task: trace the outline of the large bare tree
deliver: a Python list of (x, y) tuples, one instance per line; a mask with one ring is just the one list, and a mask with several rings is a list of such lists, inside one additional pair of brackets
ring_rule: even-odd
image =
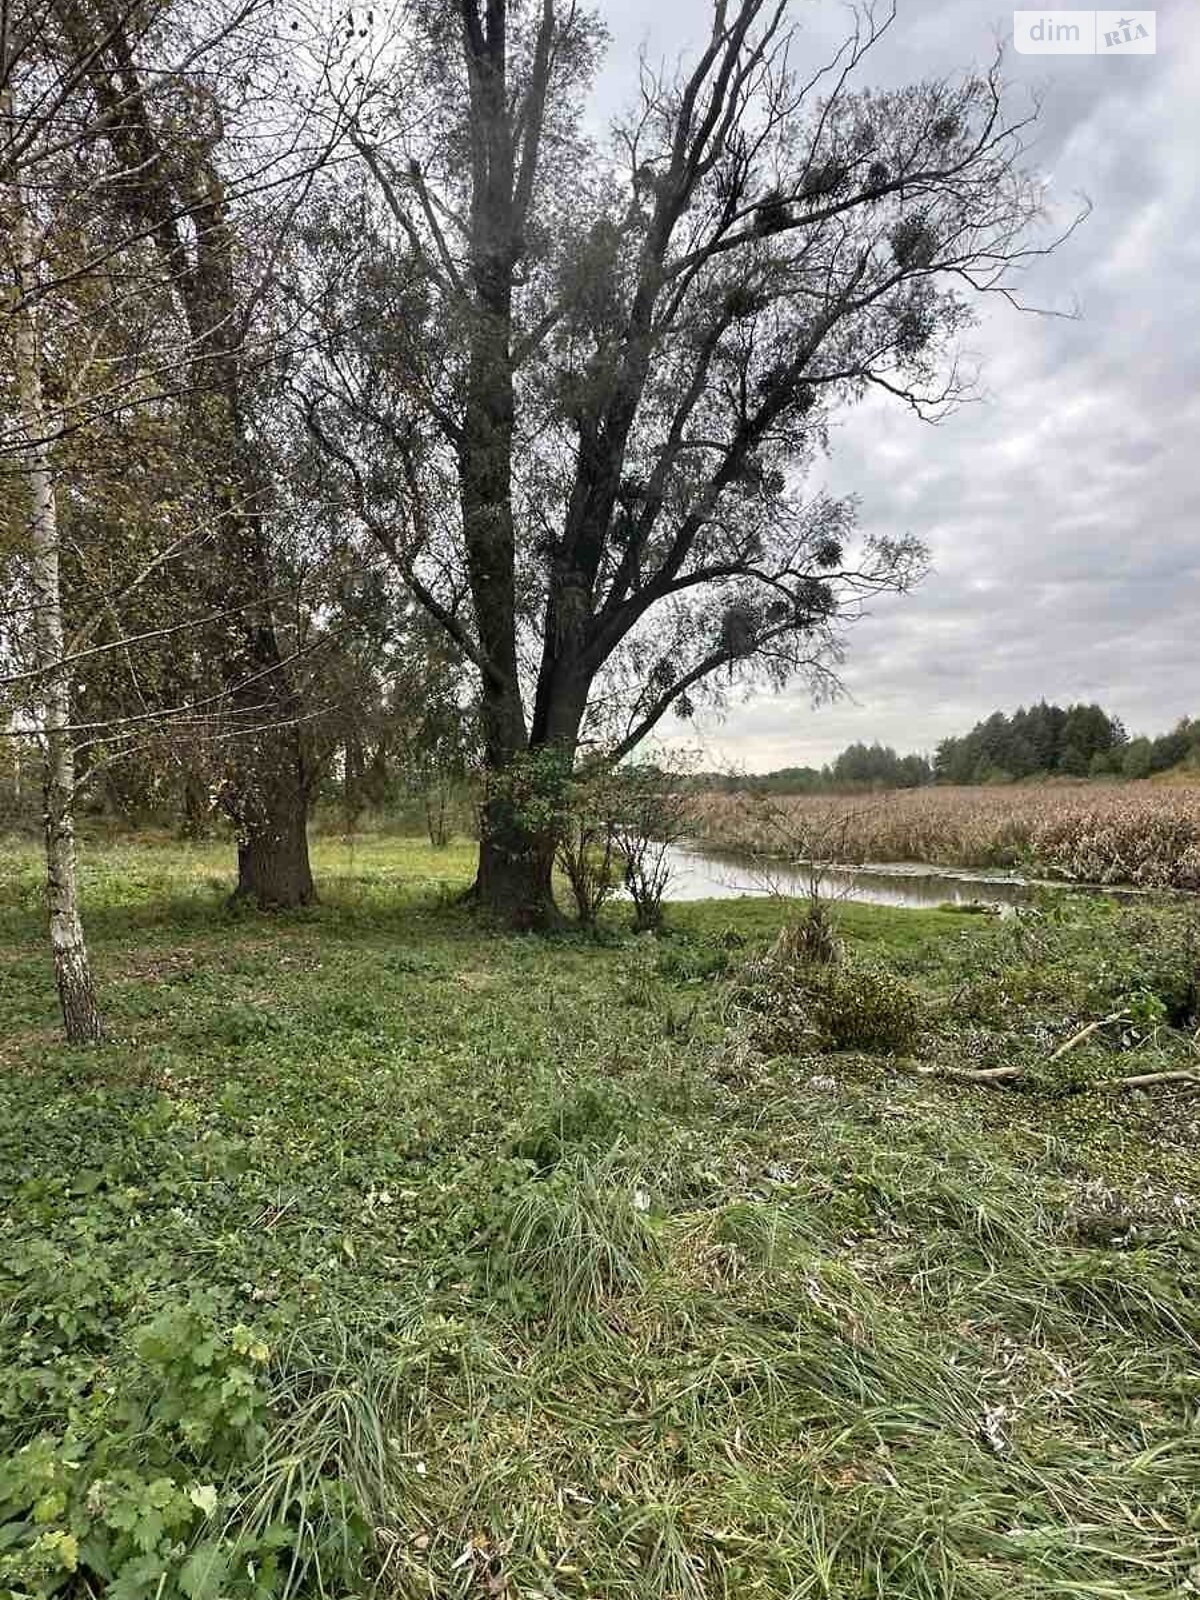
[(922, 569), (922, 549), (912, 538), (856, 540), (852, 505), (805, 494), (805, 474), (834, 411), (876, 387), (934, 417), (962, 393), (952, 348), (975, 297), (1008, 290), (1011, 269), (1030, 254), (1041, 191), (1020, 165), (1027, 117), (1005, 113), (998, 71), (874, 94), (855, 85), (891, 17), (865, 12), (833, 60), (810, 62), (783, 0), (715, 0), (707, 40), (686, 70), (660, 74), (643, 62), (639, 103), (606, 147), (588, 139), (580, 117), (603, 31), (592, 16), (559, 0), (443, 0), (407, 14), (403, 83), (357, 123), (366, 192), (347, 197), (327, 294), (325, 354), (305, 380), (309, 419), (364, 523), (479, 677), (489, 789), (476, 889), (487, 906), (527, 925), (551, 918), (552, 846), (527, 799), (546, 770), (568, 768), (584, 750), (620, 757), (674, 711), (755, 680), (833, 682), (846, 627), (873, 593), (905, 588)]

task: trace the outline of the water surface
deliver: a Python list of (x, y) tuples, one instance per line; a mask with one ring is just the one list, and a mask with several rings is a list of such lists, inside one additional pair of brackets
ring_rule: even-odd
[[(1043, 885), (1016, 875), (973, 873), (967, 870), (933, 867), (923, 864), (900, 863), (825, 867), (822, 876), (822, 890), (829, 898), (920, 909), (949, 905), (1007, 909), (1027, 903)], [(776, 894), (805, 898), (810, 892), (810, 872), (802, 865), (704, 851), (690, 844), (667, 847), (672, 874), (667, 893), (668, 900), (690, 901)]]

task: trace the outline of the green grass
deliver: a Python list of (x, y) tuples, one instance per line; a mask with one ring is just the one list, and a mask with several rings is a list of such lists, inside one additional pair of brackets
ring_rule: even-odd
[[(16, 847), (0, 863), (0, 1185), (7, 1229), (0, 1267), (0, 1592), (162, 1600), (383, 1591), (397, 1596), (878, 1597), (1178, 1600), (1200, 1587), (1200, 1327), (1196, 1097), (1060, 1093), (1080, 1084), (1039, 1069), (1033, 1093), (953, 1087), (908, 1068), (1047, 1056), (1085, 1018), (1155, 989), (1176, 935), (1095, 906), (1015, 930), (945, 913), (838, 907), (852, 960), (887, 966), (918, 992), (926, 1021), (915, 1064), (873, 1055), (769, 1056), (756, 1048), (723, 974), (770, 944), (785, 908), (764, 900), (678, 906), (665, 941), (629, 938), (618, 906), (597, 939), (513, 937), (477, 928), (453, 897), (470, 879), (470, 850), (390, 839), (315, 846), (323, 905), (292, 917), (229, 916), (227, 853), (214, 846), (110, 844), (85, 856), (85, 910), (112, 1038), (90, 1053), (58, 1044), (33, 854)], [(1078, 1078), (1192, 1059), (1186, 1030), (1151, 1025), (1063, 1058)]]

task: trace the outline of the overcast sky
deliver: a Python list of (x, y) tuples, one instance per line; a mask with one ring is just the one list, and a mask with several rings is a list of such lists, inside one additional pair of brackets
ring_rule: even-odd
[[(840, 417), (822, 475), (832, 491), (859, 494), (864, 531), (916, 533), (931, 548), (934, 570), (915, 595), (885, 598), (855, 630), (844, 678), (854, 699), (814, 710), (801, 690), (760, 694), (703, 731), (708, 755), (752, 770), (824, 762), (850, 741), (878, 739), (904, 750), (927, 749), (996, 708), (1012, 709), (1037, 698), (1098, 700), (1136, 731), (1160, 732), (1182, 715), (1200, 711), (1200, 2), (1169, 0), (1157, 7), (1157, 55), (1114, 58), (1026, 56), (1007, 51), (1006, 74), (1015, 98), (1040, 93), (1044, 106), (1032, 154), (1065, 217), (1086, 193), (1093, 214), (1065, 246), (1024, 276), (1021, 295), (1035, 304), (1081, 313), (1076, 321), (1025, 315), (990, 301), (964, 347), (982, 366), (981, 398), (936, 427), (922, 423), (898, 402), (877, 398)], [(899, 18), (862, 68), (860, 84), (898, 83), (987, 65), (998, 39), (1011, 37), (1012, 15), (989, 0), (898, 0)], [(707, 31), (709, 0), (601, 0), (613, 36), (599, 100), (614, 110), (632, 93), (639, 47), (670, 61)], [(845, 10), (834, 0), (795, 0), (795, 14), (817, 53), (845, 29)]]

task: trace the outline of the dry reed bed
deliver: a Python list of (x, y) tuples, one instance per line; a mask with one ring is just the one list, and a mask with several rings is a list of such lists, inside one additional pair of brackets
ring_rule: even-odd
[(916, 862), (958, 867), (994, 868), (1015, 867), (1073, 881), (1200, 891), (1200, 785), (1088, 784), (997, 787), (941, 787), (867, 795), (770, 796), (708, 794), (699, 802), (697, 838), (711, 848), (851, 861)]

